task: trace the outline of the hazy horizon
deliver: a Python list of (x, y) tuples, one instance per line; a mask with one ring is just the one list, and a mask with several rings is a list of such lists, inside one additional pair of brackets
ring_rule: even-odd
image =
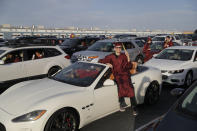
[(97, 27), (103, 29), (124, 29), (131, 30), (129, 29), (146, 30), (158, 30), (156, 29), (165, 30), (177, 30), (181, 31), (185, 30), (189, 30), (194, 31), (197, 27), (197, 0), (176, 0), (172, 1), (168, 0), (164, 1), (154, 0), (99, 0), (36, 0), (33, 1), (29, 0), (0, 0), (0, 17), (1, 15), (0, 25), (5, 24), (10, 24), (15, 26), (19, 25), (26, 26), (38, 25), (42, 25), (46, 27), (52, 27), (61, 28), (73, 26), (75, 27), (84, 28)]

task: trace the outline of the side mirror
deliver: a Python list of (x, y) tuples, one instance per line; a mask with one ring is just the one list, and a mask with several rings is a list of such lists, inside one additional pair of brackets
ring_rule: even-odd
[(153, 56), (154, 58), (159, 54), (154, 54)]
[(1, 65), (5, 64), (3, 60), (0, 60), (0, 65)]
[(111, 86), (115, 85), (114, 81), (109, 79), (105, 80), (105, 82), (103, 84), (103, 86)]
[(176, 89), (172, 89), (170, 92), (170, 93), (172, 96), (176, 96), (177, 98), (181, 96), (185, 91), (185, 89), (181, 88), (174, 88)]

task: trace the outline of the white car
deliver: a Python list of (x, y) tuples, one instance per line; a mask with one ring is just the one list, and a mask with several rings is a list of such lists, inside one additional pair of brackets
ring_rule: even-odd
[(170, 47), (165, 49), (161, 52), (155, 57), (154, 57), (143, 65), (150, 66), (160, 69), (162, 73), (162, 77), (163, 81), (164, 82), (177, 85), (184, 85), (188, 87), (192, 82), (194, 80), (197, 78), (197, 47), (187, 46), (173, 46), (175, 47)]
[[(50, 78), (46, 78), (39, 80), (35, 80), (18, 83), (5, 91), (0, 95), (0, 126), (1, 131), (11, 131), (49, 131), (64, 130), (75, 131), (79, 128), (81, 128), (91, 122), (115, 112), (119, 110), (119, 104), (118, 99), (117, 86), (114, 81), (109, 79), (111, 72), (109, 66), (103, 64), (82, 62), (77, 62), (59, 72), (54, 76)], [(144, 66), (139, 66), (136, 74), (131, 77), (134, 85), (136, 98), (138, 104), (144, 103), (153, 104), (158, 100), (161, 90), (161, 73), (158, 69)], [(129, 99), (126, 99), (127, 104), (129, 104)]]
[(3, 83), (9, 83), (15, 81), (22, 81), (27, 79), (38, 78), (48, 75), (50, 76), (51, 75), (58, 71), (58, 70), (70, 65), (70, 60), (66, 58), (67, 54), (66, 54), (57, 46), (27, 46), (11, 45), (13, 46), (4, 47), (0, 47), (0, 84)]

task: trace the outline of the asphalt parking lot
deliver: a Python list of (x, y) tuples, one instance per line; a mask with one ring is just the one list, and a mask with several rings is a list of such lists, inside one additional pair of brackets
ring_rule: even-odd
[(98, 120), (86, 126), (79, 131), (111, 131), (109, 130), (118, 131), (132, 131), (132, 127), (136, 129), (154, 119), (162, 115), (168, 111), (168, 110), (173, 104), (176, 100), (176, 97), (170, 95), (170, 93), (171, 89), (175, 88), (174, 86), (164, 85), (163, 88), (159, 102), (156, 104), (151, 106), (145, 105), (144, 104), (138, 106), (139, 111), (139, 115), (135, 118), (134, 119), (131, 115), (130, 108), (129, 108), (124, 112), (117, 112), (113, 114)]

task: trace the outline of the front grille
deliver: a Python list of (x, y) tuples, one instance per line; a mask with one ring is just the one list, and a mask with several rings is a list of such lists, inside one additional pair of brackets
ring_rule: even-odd
[(0, 131), (6, 131), (5, 127), (1, 122), (0, 125)]

